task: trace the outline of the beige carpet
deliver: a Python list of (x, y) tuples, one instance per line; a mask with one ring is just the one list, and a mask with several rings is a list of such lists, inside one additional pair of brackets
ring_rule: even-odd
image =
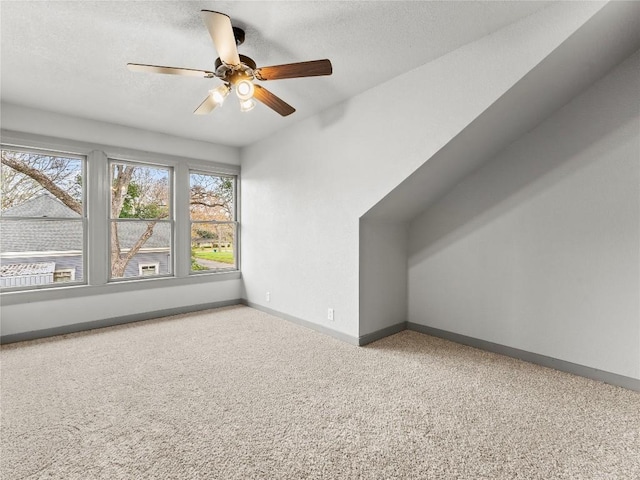
[(314, 478), (337, 479), (640, 479), (640, 394), (408, 331), (364, 347), (355, 347), (243, 306), (239, 306), (6, 346), (1, 349), (1, 478), (112, 479), (297, 479)]

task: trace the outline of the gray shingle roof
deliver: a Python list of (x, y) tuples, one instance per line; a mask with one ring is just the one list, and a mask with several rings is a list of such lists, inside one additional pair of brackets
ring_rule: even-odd
[(48, 217), (71, 218), (80, 218), (80, 215), (65, 205), (55, 197), (48, 193), (43, 193), (33, 198), (28, 200), (23, 203), (7, 209), (2, 214), (3, 216), (32, 217)]
[[(50, 251), (65, 252), (82, 250), (83, 240), (82, 223), (79, 215), (50, 194), (46, 193), (27, 201), (20, 205), (8, 209), (3, 212), (3, 217), (19, 216), (24, 217), (39, 217), (33, 220), (21, 220), (17, 221), (5, 220), (0, 226), (0, 252), (45, 252)], [(117, 223), (121, 248), (131, 248), (145, 230), (148, 222), (144, 221), (122, 221)], [(156, 248), (168, 248), (170, 244), (171, 232), (170, 223), (156, 223), (152, 237), (145, 244), (143, 249)], [(44, 220), (53, 217), (70, 219), (67, 221), (60, 221)]]
[(11, 252), (40, 252), (55, 251), (60, 252), (81, 251), (83, 243), (82, 222), (78, 221), (59, 221), (37, 220), (12, 221), (7, 220), (2, 222), (0, 229), (0, 248), (2, 253)]
[[(132, 247), (135, 243), (146, 230), (148, 221), (120, 221), (118, 224), (118, 234), (121, 247), (126, 249)], [(148, 239), (143, 248), (169, 248), (171, 235), (171, 227), (169, 223), (156, 223), (153, 230), (153, 235)]]

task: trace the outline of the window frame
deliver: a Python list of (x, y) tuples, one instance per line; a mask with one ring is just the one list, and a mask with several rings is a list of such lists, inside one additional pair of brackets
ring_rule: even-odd
[[(54, 277), (57, 270), (53, 271), (51, 283), (1, 288), (1, 292), (22, 292), (46, 290), (59, 288), (61, 284), (68, 286), (80, 286), (88, 284), (88, 257), (89, 253), (88, 242), (88, 200), (86, 180), (88, 176), (88, 161), (87, 156), (69, 149), (44, 148), (40, 146), (31, 146), (2, 141), (0, 145), (0, 150), (7, 150), (63, 158), (79, 160), (82, 179), (83, 179), (81, 200), (82, 204), (82, 214), (79, 218), (75, 217), (40, 217), (18, 216), (4, 216), (0, 211), (0, 229), (2, 223), (16, 221), (20, 222), (29, 221), (62, 222), (76, 222), (82, 225), (82, 249), (80, 253), (82, 261), (82, 280), (75, 280), (77, 274), (73, 273), (74, 280), (68, 282), (55, 282)], [(33, 254), (38, 252), (23, 252)], [(67, 267), (59, 270), (68, 270)]]
[[(190, 208), (188, 217), (189, 221), (189, 230), (190, 236), (194, 223), (199, 224), (230, 225), (234, 225), (234, 238), (233, 242), (234, 264), (226, 268), (212, 269), (196, 271), (191, 269), (191, 263), (189, 266), (189, 275), (202, 275), (213, 274), (221, 272), (236, 271), (240, 271), (239, 260), (239, 231), (238, 208), (238, 175), (216, 173), (205, 171), (198, 169), (189, 169), (188, 173), (189, 185), (189, 197), (191, 190), (191, 174), (214, 176), (231, 178), (233, 181), (233, 207), (232, 212), (233, 220), (229, 221), (204, 220), (192, 220)], [(190, 248), (191, 246), (191, 236), (190, 238)], [(220, 244), (220, 238), (217, 243)]]
[[(187, 153), (178, 155), (84, 141), (74, 140), (2, 129), (2, 147), (9, 149), (41, 150), (55, 154), (78, 156), (86, 158), (84, 175), (88, 178), (84, 189), (85, 216), (86, 220), (84, 276), (83, 283), (61, 282), (46, 288), (30, 289), (0, 288), (1, 305), (7, 306), (42, 301), (77, 298), (107, 294), (141, 291), (180, 286), (207, 284), (241, 279), (240, 233), (241, 227), (240, 210), (240, 181), (241, 169), (238, 164), (212, 160), (205, 153), (199, 158), (189, 157)], [(107, 227), (110, 216), (110, 177), (108, 169), (109, 159), (173, 167), (174, 177), (173, 201), (175, 226), (174, 230), (175, 252), (173, 276), (136, 278), (125, 282), (109, 282), (110, 268), (105, 253), (109, 248), (109, 234)], [(236, 270), (206, 271), (199, 275), (190, 275), (189, 186), (189, 169), (216, 175), (230, 175), (236, 177), (236, 203), (237, 239)]]
[[(176, 257), (175, 252), (176, 248), (175, 215), (175, 184), (174, 167), (170, 165), (128, 159), (116, 158), (109, 156), (108, 161), (109, 195), (108, 203), (109, 207), (107, 232), (109, 237), (108, 246), (108, 282), (125, 282), (145, 279), (174, 277), (176, 270)], [(111, 225), (115, 222), (130, 222), (135, 223), (152, 221), (159, 223), (166, 223), (170, 225), (170, 245), (168, 254), (170, 259), (168, 263), (170, 269), (169, 273), (146, 276), (141, 275), (125, 277), (112, 277), (111, 272), (112, 259), (111, 242)], [(167, 170), (169, 190), (168, 196), (169, 202), (169, 213), (167, 219), (127, 218), (123, 219), (119, 218), (112, 218), (111, 213), (111, 204), (112, 200), (111, 193), (112, 176), (114, 164), (120, 164), (138, 166)], [(155, 263), (153, 262), (142, 262), (145, 263)], [(133, 256), (130, 261), (134, 260)]]

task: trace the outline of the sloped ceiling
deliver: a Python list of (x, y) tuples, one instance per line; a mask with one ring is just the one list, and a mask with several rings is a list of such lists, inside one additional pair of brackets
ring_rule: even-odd
[[(553, 2), (505, 1), (443, 2), (277, 1), (243, 2), (178, 1), (2, 1), (0, 5), (1, 31), (1, 98), (4, 102), (231, 146), (247, 145), (355, 95), (529, 15)], [(241, 113), (234, 98), (230, 97), (223, 107), (204, 117), (191, 114), (218, 80), (132, 73), (126, 69), (126, 62), (154, 64), (211, 70), (217, 56), (199, 12), (202, 8), (228, 13), (234, 25), (246, 29), (246, 39), (239, 51), (253, 58), (261, 66), (325, 58), (331, 59), (335, 70), (333, 76), (274, 81), (263, 84), (298, 110), (285, 119), (261, 105), (249, 113)], [(392, 92), (386, 101), (394, 101)]]
[(640, 48), (640, 2), (613, 1), (607, 4), (554, 51), (439, 151), (368, 211), (362, 218), (371, 220), (404, 222), (409, 221), (427, 209), (466, 176), (486, 162), (579, 94)]

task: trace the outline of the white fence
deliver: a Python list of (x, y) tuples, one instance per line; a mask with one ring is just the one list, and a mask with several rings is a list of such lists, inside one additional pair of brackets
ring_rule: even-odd
[(0, 288), (15, 287), (25, 287), (41, 285), (53, 283), (54, 279), (55, 262), (44, 262), (42, 263), (18, 264), (1, 265), (0, 270)]

